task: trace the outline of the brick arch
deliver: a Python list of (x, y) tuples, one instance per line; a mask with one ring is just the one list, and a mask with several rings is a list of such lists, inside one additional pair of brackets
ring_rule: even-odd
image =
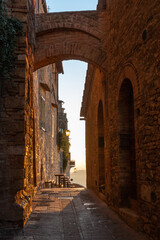
[(138, 73), (134, 65), (130, 62), (129, 62), (125, 64), (123, 68), (120, 72), (117, 82), (116, 94), (117, 98), (117, 102), (118, 104), (118, 99), (120, 90), (122, 83), (124, 80), (125, 79), (129, 79), (131, 81), (133, 88), (134, 98), (137, 98), (140, 93), (140, 85), (138, 75)]
[(135, 67), (131, 62), (127, 62), (123, 67), (119, 74), (116, 87), (116, 105), (117, 103), (116, 109), (118, 117), (118, 122), (117, 122), (119, 138), (119, 162), (118, 160), (119, 168), (119, 179), (120, 203), (122, 207), (126, 207), (133, 208), (132, 201), (137, 201), (137, 176), (136, 167), (135, 136), (135, 118), (134, 114), (135, 110), (135, 100), (138, 99), (140, 92), (140, 86), (139, 82), (138, 73)]
[(136, 163), (135, 140), (135, 128), (134, 105), (134, 98), (133, 87), (132, 83), (129, 78), (124, 78), (124, 79), (121, 85), (118, 98), (118, 120), (119, 144), (119, 187), (121, 199), (121, 206), (129, 207), (131, 208), (133, 207), (131, 198), (132, 199), (137, 200), (137, 180)]
[(45, 14), (37, 15), (36, 20), (36, 41), (34, 61), (34, 70), (36, 70), (47, 65), (58, 61), (74, 59), (81, 60), (92, 64), (104, 70), (106, 65), (106, 53), (103, 49), (101, 41), (102, 35), (99, 30), (98, 25), (98, 15), (96, 11), (87, 11), (85, 12), (75, 12), (59, 13)]
[(36, 34), (39, 35), (43, 34), (47, 32), (50, 32), (61, 29), (68, 29), (77, 30), (84, 32), (93, 36), (99, 39), (101, 34), (98, 27), (98, 12), (96, 11), (83, 11), (79, 12), (70, 12), (58, 13), (38, 14), (36, 16)]

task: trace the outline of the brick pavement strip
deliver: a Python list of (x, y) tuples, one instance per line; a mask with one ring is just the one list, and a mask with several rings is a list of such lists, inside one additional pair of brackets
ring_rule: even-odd
[(38, 192), (33, 202), (33, 210), (27, 223), (24, 229), (18, 235), (14, 236), (14, 235), (9, 238), (2, 237), (1, 239), (26, 240), (147, 240), (142, 234), (136, 232), (125, 224), (113, 211), (108, 208), (106, 204), (96, 197), (96, 195), (91, 191), (83, 188), (79, 189), (62, 189), (54, 188), (52, 189), (43, 189)]

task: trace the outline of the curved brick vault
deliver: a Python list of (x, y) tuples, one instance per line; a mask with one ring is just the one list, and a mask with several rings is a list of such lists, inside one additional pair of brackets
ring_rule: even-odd
[(40, 14), (36, 15), (36, 41), (34, 66), (34, 70), (38, 69), (54, 62), (65, 60), (74, 59), (81, 60), (86, 62), (91, 63), (101, 68), (101, 69), (105, 69), (106, 63), (106, 53), (107, 52), (103, 51), (102, 44), (103, 33), (99, 30), (99, 15), (98, 11), (86, 11), (82, 12), (72, 12), (58, 13)]

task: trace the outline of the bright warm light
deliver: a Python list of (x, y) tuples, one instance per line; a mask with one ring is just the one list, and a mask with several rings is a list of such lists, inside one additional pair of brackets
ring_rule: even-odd
[(69, 137), (70, 135), (70, 130), (66, 130), (66, 136)]

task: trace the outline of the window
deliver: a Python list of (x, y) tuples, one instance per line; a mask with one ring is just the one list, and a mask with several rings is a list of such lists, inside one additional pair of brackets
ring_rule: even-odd
[(41, 123), (41, 127), (44, 131), (45, 129), (45, 99), (42, 95), (41, 98), (41, 121), (40, 125)]

